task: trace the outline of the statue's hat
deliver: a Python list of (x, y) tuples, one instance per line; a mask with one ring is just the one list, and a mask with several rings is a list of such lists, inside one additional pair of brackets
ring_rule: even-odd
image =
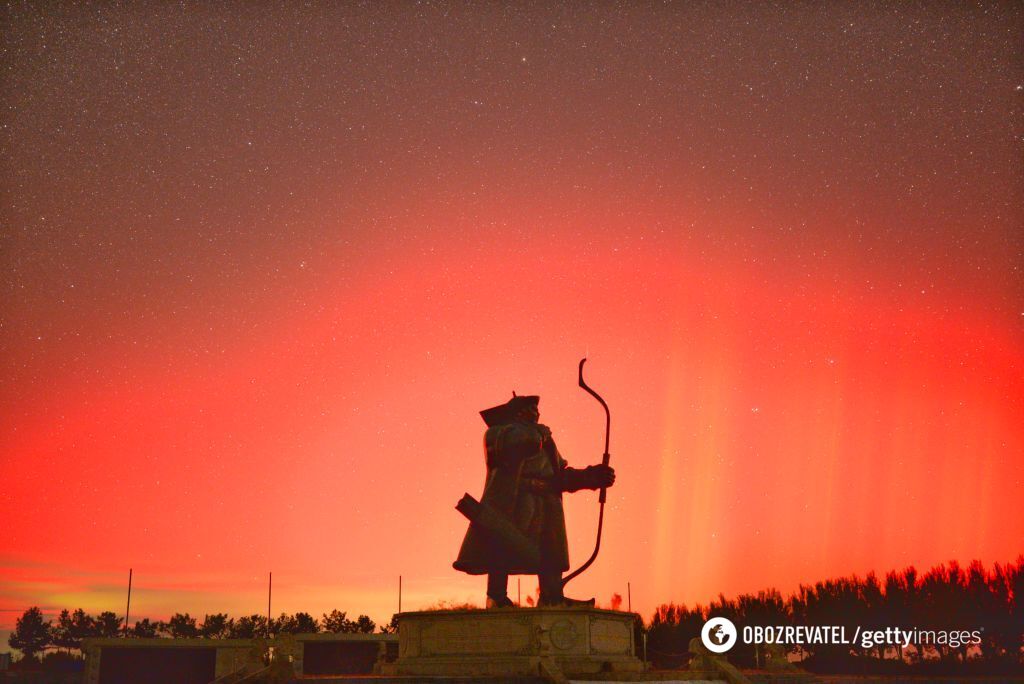
[(480, 414), (486, 424), (490, 427), (507, 423), (513, 421), (515, 417), (520, 411), (529, 406), (538, 406), (540, 397), (535, 395), (528, 396), (516, 395), (513, 392), (513, 397), (506, 403), (483, 410)]

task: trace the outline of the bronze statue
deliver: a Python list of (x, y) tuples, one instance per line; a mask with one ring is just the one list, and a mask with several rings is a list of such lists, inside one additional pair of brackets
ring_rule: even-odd
[(540, 605), (593, 605), (594, 600), (578, 601), (564, 597), (562, 573), (569, 569), (568, 549), (561, 493), (589, 489), (605, 489), (615, 482), (615, 471), (605, 463), (581, 469), (570, 468), (558, 452), (548, 427), (539, 423), (539, 396), (514, 396), (506, 403), (480, 412), (488, 428), (485, 434), (486, 481), (480, 503), (467, 494), (457, 506), (471, 521), (454, 567), (471, 575), (488, 574), (487, 607), (506, 607), (514, 605), (507, 595), (507, 579), (510, 574), (537, 574), (540, 587)]

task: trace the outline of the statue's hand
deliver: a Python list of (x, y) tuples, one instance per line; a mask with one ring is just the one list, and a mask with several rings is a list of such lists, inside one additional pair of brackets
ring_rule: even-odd
[(614, 469), (607, 465), (601, 464), (596, 466), (599, 470), (599, 476), (602, 480), (601, 487), (609, 487), (614, 484), (616, 477)]
[(614, 469), (607, 465), (601, 464), (590, 466), (586, 469), (590, 489), (598, 489), (610, 487), (615, 483), (615, 473)]

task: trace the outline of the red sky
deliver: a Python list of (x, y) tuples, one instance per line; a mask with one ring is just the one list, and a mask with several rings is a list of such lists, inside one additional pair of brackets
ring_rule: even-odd
[[(605, 602), (632, 583), (633, 608), (647, 615), (663, 601), (693, 602), (840, 575), (957, 560), (1010, 561), (1024, 550), (1022, 219), (1020, 14), (996, 5), (977, 11), (942, 5), (851, 12), (725, 4), (714, 8), (620, 9), (598, 3), (585, 10), (412, 7), (150, 11), (6, 9), (3, 188), (0, 455), (6, 540), (0, 553), (0, 629), (28, 607), (123, 611), (128, 567), (134, 568), (133, 616), (265, 611), (266, 572), (275, 572), (275, 612), (344, 610), (386, 621), (397, 606), (397, 576), (404, 576), (404, 608), (483, 599), (483, 584), (450, 568), (466, 526), (453, 506), (465, 490), (478, 496), (484, 476), (480, 411), (517, 392), (541, 394), (541, 415), (572, 465), (600, 460), (603, 420), (597, 403), (575, 386), (578, 360), (588, 356), (588, 380), (612, 406), (612, 488), (601, 555), (569, 592)], [(573, 565), (593, 548), (597, 495), (580, 492), (566, 502)]]

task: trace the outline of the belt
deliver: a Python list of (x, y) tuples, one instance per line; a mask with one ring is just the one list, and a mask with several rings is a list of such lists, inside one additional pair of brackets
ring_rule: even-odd
[(525, 477), (520, 479), (520, 484), (525, 490), (535, 494), (557, 494), (558, 490), (555, 485), (553, 479), (545, 479)]

